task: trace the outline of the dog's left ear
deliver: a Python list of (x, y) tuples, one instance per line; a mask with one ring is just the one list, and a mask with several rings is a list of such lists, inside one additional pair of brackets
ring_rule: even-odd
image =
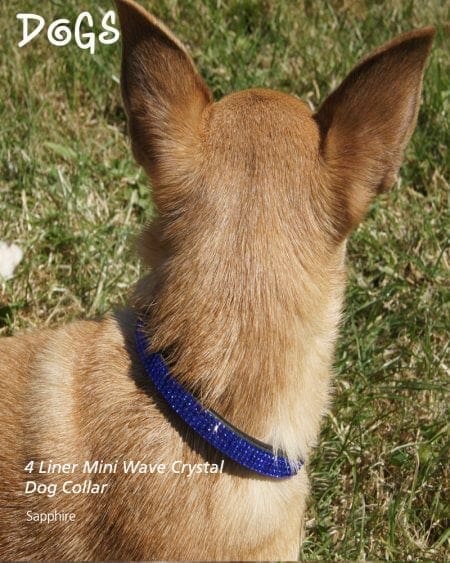
[(128, 120), (128, 125), (134, 154), (137, 160), (150, 174), (153, 180), (157, 180), (168, 171), (183, 168), (182, 163), (193, 159), (191, 151), (195, 150), (199, 141), (199, 132), (202, 113), (212, 99), (210, 92), (197, 71), (184, 46), (169, 32), (165, 26), (132, 0), (116, 0), (116, 4), (121, 26), (122, 38), (122, 70), (121, 81), (122, 93)]
[(322, 138), (322, 154), (327, 171), (338, 201), (335, 220), (340, 237), (346, 236), (362, 219), (374, 195), (389, 188), (394, 182), (403, 158), (403, 152), (415, 128), (420, 99), (422, 81), (425, 65), (431, 46), (435, 31), (431, 26), (404, 34), (376, 50), (355, 67), (339, 87), (325, 100), (315, 117), (319, 124)]

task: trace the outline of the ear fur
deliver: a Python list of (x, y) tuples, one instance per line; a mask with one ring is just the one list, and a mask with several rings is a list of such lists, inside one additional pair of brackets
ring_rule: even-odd
[(420, 100), (421, 88), (425, 65), (435, 32), (434, 28), (426, 27), (402, 35), (377, 49), (352, 70), (345, 80), (322, 104), (315, 117), (321, 129), (323, 154), (325, 165), (340, 201), (340, 217), (336, 218), (341, 234), (345, 235), (361, 221), (374, 195), (389, 188), (394, 183), (403, 158), (403, 152), (415, 128)]
[[(183, 160), (198, 145), (200, 120), (204, 109), (212, 101), (212, 96), (197, 71), (184, 46), (169, 32), (165, 26), (132, 0), (115, 0), (122, 30), (122, 71), (121, 80), (122, 92), (134, 154), (138, 162), (143, 165), (154, 179), (159, 176), (163, 167), (177, 167), (176, 158)], [(172, 160), (171, 166), (164, 160), (168, 158)]]

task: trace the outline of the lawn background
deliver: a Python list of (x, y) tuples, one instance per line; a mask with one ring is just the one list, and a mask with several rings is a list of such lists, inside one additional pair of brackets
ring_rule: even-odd
[[(310, 467), (312, 493), (301, 557), (315, 559), (445, 559), (448, 554), (448, 388), (448, 231), (448, 113), (450, 96), (448, 34), (442, 26), (449, 18), (446, 2), (432, 1), (221, 1), (141, 1), (186, 43), (216, 98), (232, 91), (253, 86), (271, 87), (298, 95), (315, 107), (365, 53), (397, 33), (431, 23), (439, 28), (424, 84), (424, 96), (416, 133), (407, 150), (400, 181), (389, 194), (375, 201), (365, 223), (353, 234), (349, 244), (349, 282), (346, 312), (336, 357), (335, 398)], [(133, 237), (153, 212), (146, 178), (131, 159), (119, 89), (120, 44), (105, 46), (97, 43), (94, 56), (74, 44), (59, 48), (49, 44), (44, 33), (20, 50), (21, 26), (14, 16), (20, 12), (39, 13), (49, 22), (61, 16), (73, 20), (84, 10), (91, 11), (99, 31), (102, 11), (113, 8), (107, 0), (33, 1), (11, 0), (0, 5), (0, 240), (19, 243), (26, 255), (13, 280), (0, 283), (0, 335), (7, 336), (20, 329), (57, 324), (77, 318), (101, 314), (123, 302), (141, 270), (133, 251)]]

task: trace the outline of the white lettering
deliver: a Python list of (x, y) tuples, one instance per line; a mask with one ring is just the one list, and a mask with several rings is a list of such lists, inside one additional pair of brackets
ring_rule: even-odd
[[(111, 10), (106, 12), (102, 20), (102, 26), (105, 31), (99, 34), (99, 41), (104, 44), (108, 45), (113, 44), (119, 40), (120, 35), (119, 31), (115, 26), (116, 20), (116, 16), (115, 11)], [(111, 20), (112, 26), (108, 24), (108, 20)], [(112, 37), (108, 38), (108, 33), (111, 33)]]
[[(83, 24), (86, 24), (89, 28), (93, 29), (94, 25), (94, 20), (90, 12), (84, 11), (77, 16), (74, 25), (73, 34), (70, 20), (63, 18), (58, 19), (49, 24), (47, 32), (47, 38), (50, 44), (59, 47), (67, 45), (71, 42), (73, 37), (76, 44), (80, 49), (87, 50), (93, 55), (95, 52), (97, 34), (93, 31), (82, 31)], [(18, 44), (19, 47), (23, 47), (40, 34), (46, 24), (45, 18), (37, 14), (25, 13), (17, 13), (16, 18), (22, 22), (22, 38)], [(101, 23), (103, 31), (99, 34), (98, 39), (101, 44), (110, 45), (118, 41), (120, 36), (119, 30), (115, 27), (116, 19), (116, 15), (113, 10), (109, 10), (104, 15)], [(34, 28), (30, 30), (30, 22), (35, 24)]]
[(54, 21), (48, 28), (47, 36), (49, 41), (52, 45), (59, 46), (64, 46), (71, 42), (72, 37), (72, 33), (68, 25), (71, 22), (68, 20), (63, 18)]
[[(90, 53), (94, 55), (95, 49), (96, 37), (94, 32), (89, 32), (81, 33), (81, 26), (84, 19), (86, 20), (90, 28), (92, 28), (94, 24), (92, 16), (89, 12), (82, 12), (78, 17), (75, 24), (75, 40), (77, 45), (82, 49), (89, 49)], [(81, 39), (84, 38), (88, 38), (87, 42), (82, 42)]]
[[(45, 20), (42, 16), (33, 14), (25, 13), (20, 13), (16, 15), (16, 19), (22, 20), (23, 28), (23, 39), (18, 43), (18, 47), (22, 47), (28, 43), (41, 32), (45, 25)], [(33, 31), (29, 32), (29, 28), (28, 24), (29, 20), (34, 20), (38, 22), (38, 24)]]
[(46, 494), (50, 498), (54, 497), (56, 494), (57, 485), (54, 482), (53, 484), (37, 483), (33, 481), (27, 481), (25, 485), (25, 494), (33, 494), (31, 493)]

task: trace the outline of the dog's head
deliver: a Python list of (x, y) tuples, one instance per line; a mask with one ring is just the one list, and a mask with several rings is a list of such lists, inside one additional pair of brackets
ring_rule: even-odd
[(218, 229), (258, 229), (258, 221), (270, 224), (275, 216), (295, 236), (296, 230), (320, 231), (329, 244), (342, 240), (363, 217), (373, 196), (393, 184), (401, 162), (404, 149), (414, 129), (419, 103), (423, 71), (434, 33), (433, 28), (425, 28), (405, 34), (378, 49), (357, 66), (315, 113), (296, 97), (269, 90), (253, 89), (231, 94), (216, 102), (195, 67), (184, 46), (159, 22), (131, 0), (118, 0), (117, 5), (121, 22), (123, 46), (122, 88), (134, 153), (153, 181), (155, 201), (160, 213), (181, 222), (184, 215), (195, 232), (191, 219), (203, 212), (201, 222), (212, 223)]

